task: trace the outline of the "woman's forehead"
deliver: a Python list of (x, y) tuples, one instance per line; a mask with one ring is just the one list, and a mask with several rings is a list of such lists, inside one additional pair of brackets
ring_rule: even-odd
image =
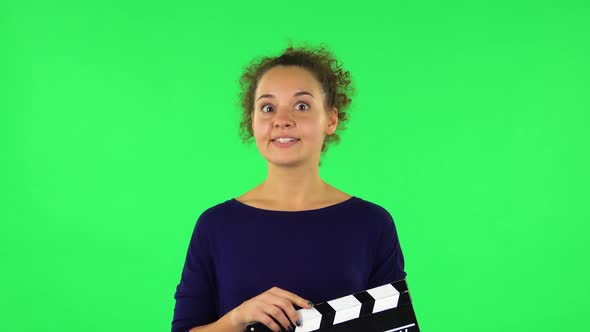
[(315, 97), (318, 93), (319, 88), (319, 84), (311, 73), (301, 67), (292, 66), (282, 67), (275, 67), (266, 72), (261, 78), (256, 90), (256, 96), (265, 94), (277, 96), (286, 93), (289, 97), (293, 95), (294, 92), (301, 91), (306, 91), (310, 93)]

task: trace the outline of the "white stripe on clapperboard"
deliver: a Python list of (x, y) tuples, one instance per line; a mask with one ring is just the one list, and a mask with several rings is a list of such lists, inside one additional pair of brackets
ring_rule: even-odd
[[(410, 324), (397, 328), (385, 331), (383, 332), (407, 332), (407, 328), (415, 326), (415, 324), (413, 323), (411, 324)], [(401, 330), (404, 329), (403, 331)]]
[[(362, 303), (352, 295), (348, 295), (341, 298), (335, 299), (327, 302), (335, 311), (334, 325), (354, 319), (359, 318)], [(400, 292), (394, 288), (391, 284), (388, 284), (366, 290), (375, 300), (372, 314), (397, 307), (400, 295)], [(300, 332), (313, 331), (319, 329), (322, 316), (313, 306), (312, 308), (299, 310), (302, 320), (302, 326), (296, 327), (295, 331)], [(398, 331), (401, 329), (415, 325), (411, 324), (406, 326), (384, 332)]]

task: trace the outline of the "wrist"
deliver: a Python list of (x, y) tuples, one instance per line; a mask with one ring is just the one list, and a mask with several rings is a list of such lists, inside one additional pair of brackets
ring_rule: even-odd
[(237, 332), (243, 332), (245, 329), (245, 325), (239, 320), (239, 316), (237, 313), (237, 308), (235, 308), (222, 317), (222, 320), (225, 320), (225, 325)]

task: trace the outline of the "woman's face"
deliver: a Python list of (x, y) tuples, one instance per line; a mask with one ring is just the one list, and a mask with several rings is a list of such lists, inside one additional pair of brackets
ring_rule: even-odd
[[(252, 127), (257, 146), (260, 152), (267, 161), (280, 166), (296, 166), (304, 164), (317, 165), (325, 135), (332, 135), (336, 129), (338, 120), (336, 107), (328, 114), (324, 108), (325, 97), (320, 84), (309, 71), (297, 66), (276, 66), (266, 72), (261, 78), (255, 91), (254, 106), (252, 117)], [(278, 137), (293, 137), (298, 140), (285, 146), (273, 140)]]

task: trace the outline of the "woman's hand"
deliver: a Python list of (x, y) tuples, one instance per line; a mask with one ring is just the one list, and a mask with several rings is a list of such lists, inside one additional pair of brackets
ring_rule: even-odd
[[(250, 323), (257, 321), (265, 325), (274, 332), (279, 332), (283, 330), (290, 331), (294, 330), (293, 324), (300, 325), (298, 314), (293, 305), (294, 304), (302, 308), (310, 308), (314, 305), (309, 301), (298, 296), (290, 292), (277, 287), (273, 287), (265, 292), (244, 302), (239, 306), (232, 310), (231, 315), (231, 320), (234, 326), (244, 328)], [(280, 327), (273, 319), (273, 318), (280, 323)]]

